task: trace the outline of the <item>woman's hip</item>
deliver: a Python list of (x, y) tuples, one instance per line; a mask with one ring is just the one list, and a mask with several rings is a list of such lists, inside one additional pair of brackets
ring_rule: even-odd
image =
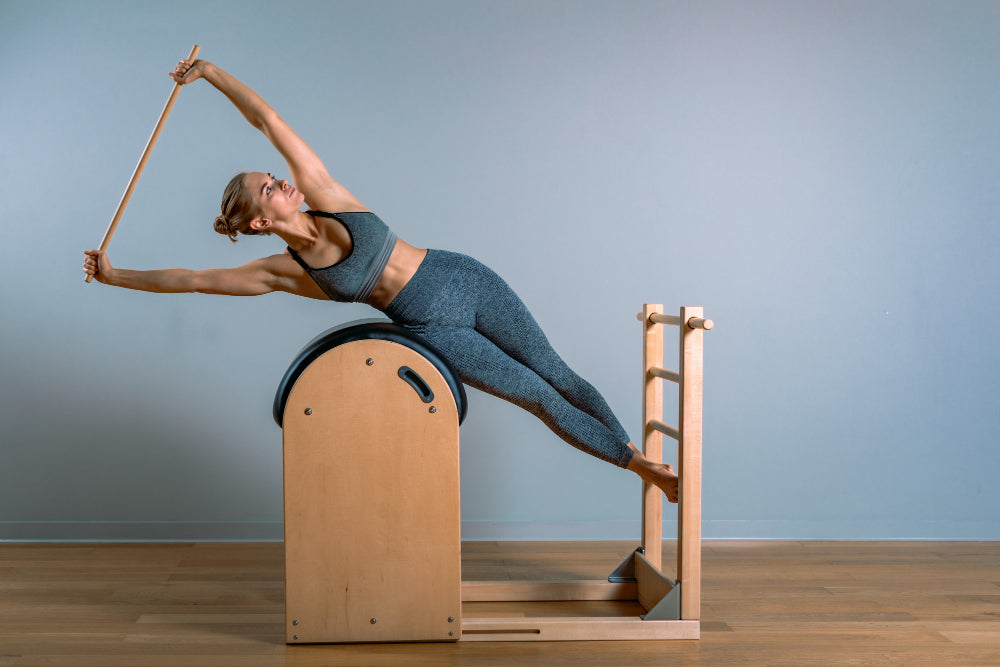
[(432, 323), (451, 326), (474, 326), (476, 312), (484, 299), (489, 299), (489, 292), (495, 288), (509, 289), (500, 277), (488, 267), (472, 257), (451, 251), (430, 249), (411, 279), (402, 289), (384, 311), (392, 320), (404, 325), (411, 325)]

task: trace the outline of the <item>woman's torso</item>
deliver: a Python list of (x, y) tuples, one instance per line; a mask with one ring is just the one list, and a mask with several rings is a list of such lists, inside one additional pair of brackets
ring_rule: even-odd
[(333, 213), (313, 210), (306, 212), (313, 217), (321, 231), (321, 241), (300, 254), (288, 248), (291, 256), (330, 299), (342, 302), (365, 302), (383, 311), (415, 274), (427, 251), (413, 246), (394, 235), (380, 218), (369, 211), (348, 211)]

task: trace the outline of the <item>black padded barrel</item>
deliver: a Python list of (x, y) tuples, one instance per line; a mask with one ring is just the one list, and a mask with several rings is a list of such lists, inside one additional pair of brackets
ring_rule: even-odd
[(308, 365), (328, 350), (353, 341), (373, 339), (390, 341), (412, 349), (430, 362), (443, 376), (455, 399), (460, 423), (464, 420), (467, 410), (466, 393), (457, 373), (442, 355), (426, 341), (401, 326), (386, 320), (363, 320), (339, 325), (319, 335), (302, 348), (287, 370), (276, 391), (273, 406), (273, 416), (276, 423), (282, 427), (285, 404), (295, 382)]

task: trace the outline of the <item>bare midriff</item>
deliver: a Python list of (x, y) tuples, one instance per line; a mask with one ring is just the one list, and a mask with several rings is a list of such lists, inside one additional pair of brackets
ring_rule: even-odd
[(427, 250), (414, 247), (402, 239), (397, 240), (388, 262), (379, 279), (368, 303), (383, 312), (386, 308), (413, 277), (427, 253)]

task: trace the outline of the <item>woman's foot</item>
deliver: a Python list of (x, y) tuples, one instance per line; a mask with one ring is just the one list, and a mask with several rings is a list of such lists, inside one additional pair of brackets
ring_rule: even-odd
[(678, 477), (670, 464), (654, 463), (648, 460), (630, 443), (630, 447), (634, 450), (633, 456), (627, 467), (638, 475), (646, 482), (654, 485), (663, 491), (668, 501), (674, 503), (678, 503)]

